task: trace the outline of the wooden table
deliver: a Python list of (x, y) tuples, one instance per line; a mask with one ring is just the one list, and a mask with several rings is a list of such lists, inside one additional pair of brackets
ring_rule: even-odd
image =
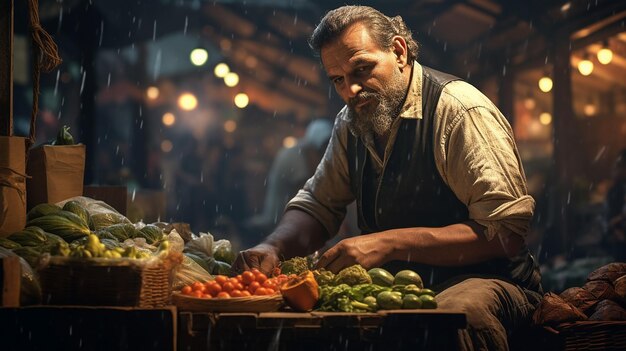
[(178, 350), (376, 350), (443, 350), (456, 349), (455, 336), (458, 329), (466, 328), (466, 316), (459, 311), (439, 310), (404, 310), (382, 311), (378, 313), (334, 313), (324, 312), (302, 313), (281, 312), (263, 313), (208, 313), (178, 311)]

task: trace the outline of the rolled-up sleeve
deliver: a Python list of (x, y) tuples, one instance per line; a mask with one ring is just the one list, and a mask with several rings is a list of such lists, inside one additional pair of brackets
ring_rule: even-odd
[(348, 129), (341, 115), (346, 111), (341, 111), (336, 119), (332, 134), (325, 153), (314, 174), (292, 200), (286, 205), (285, 210), (298, 209), (308, 213), (319, 221), (325, 227), (330, 237), (334, 236), (337, 232), (346, 212), (346, 206), (355, 199), (350, 187), (346, 146)]
[(535, 205), (534, 199), (528, 195), (526, 181), (521, 161), (510, 126), (502, 114), (484, 95), (467, 83), (454, 81), (453, 94), (442, 93), (442, 99), (447, 99), (446, 103), (440, 103), (437, 110), (439, 123), (435, 137), (435, 144), (437, 166), (444, 180), (460, 200), (467, 205), (470, 218), (486, 228), (485, 235), (489, 241), (498, 234), (502, 240), (513, 233), (525, 238), (528, 232)]

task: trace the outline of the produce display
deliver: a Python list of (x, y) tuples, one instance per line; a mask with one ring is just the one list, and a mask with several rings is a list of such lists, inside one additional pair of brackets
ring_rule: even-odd
[(626, 263), (614, 262), (601, 267), (590, 273), (587, 278), (587, 282), (581, 287), (571, 287), (559, 294), (551, 292), (544, 295), (543, 299), (533, 315), (533, 323), (542, 325), (546, 324), (553, 325), (569, 322), (584, 321), (626, 321)]
[[(0, 240), (0, 246), (10, 250), (23, 258), (33, 267), (37, 267), (42, 256), (46, 255), (88, 259), (92, 258), (115, 259), (123, 258), (138, 259), (148, 259), (168, 250), (170, 245), (162, 229), (154, 225), (146, 225), (138, 229), (123, 216), (114, 212), (98, 213), (91, 215), (85, 206), (77, 201), (72, 200), (66, 202), (62, 207), (52, 204), (40, 204), (31, 209), (27, 214), (26, 228)], [(108, 226), (103, 226), (103, 219), (107, 220)], [(139, 246), (134, 239), (140, 239)]]
[(243, 272), (233, 277), (229, 277), (224, 275), (216, 275), (213, 280), (205, 282), (194, 282), (193, 284), (184, 286), (180, 291), (181, 294), (205, 299), (256, 296), (263, 296), (277, 294), (280, 292), (280, 287), (284, 282), (288, 280), (288, 276), (283, 274), (269, 278), (254, 267), (252, 270)]
[(274, 276), (268, 277), (255, 268), (232, 277), (220, 275), (206, 281), (196, 281), (181, 288), (178, 294), (206, 299), (271, 295), (280, 293), (287, 306), (296, 311), (350, 312), (354, 313), (375, 312), (381, 310), (406, 309), (433, 309), (437, 307), (434, 291), (424, 288), (421, 277), (415, 272), (408, 270), (400, 271), (394, 275), (381, 268), (373, 268), (368, 271), (358, 264), (348, 267), (335, 274), (325, 269), (312, 270), (312, 260), (302, 257), (296, 257), (281, 263), (280, 269), (274, 271)]

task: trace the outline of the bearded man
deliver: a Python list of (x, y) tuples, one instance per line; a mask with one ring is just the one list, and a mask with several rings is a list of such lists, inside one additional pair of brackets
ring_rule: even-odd
[(334, 235), (345, 214), (345, 206), (356, 199), (361, 235), (343, 240), (326, 251), (316, 265), (336, 272), (355, 263), (367, 268), (384, 267), (394, 273), (402, 269), (411, 269), (419, 273), (427, 285), (438, 291), (437, 302), (442, 307), (466, 312), (468, 327), (458, 332), (458, 344), (461, 349), (507, 349), (509, 332), (528, 322), (541, 295), (540, 273), (524, 242), (534, 208), (534, 200), (528, 195), (525, 177), (510, 125), (493, 103), (473, 86), (452, 76), (421, 65), (417, 62), (418, 46), (400, 16), (391, 18), (368, 6), (345, 6), (328, 12), (313, 32), (309, 45), (319, 54), (326, 73), (346, 105), (337, 115), (329, 145), (315, 173), (286, 207), (283, 218), (273, 232), (260, 244), (241, 253), (234, 266), (240, 269), (256, 267), (267, 273), (283, 259), (311, 254)]

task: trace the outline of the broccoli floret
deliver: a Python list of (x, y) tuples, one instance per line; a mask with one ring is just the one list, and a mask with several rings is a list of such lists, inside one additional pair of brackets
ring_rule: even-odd
[(295, 274), (299, 274), (304, 272), (310, 269), (309, 262), (307, 258), (303, 257), (295, 257), (281, 263), (281, 273), (286, 275)]
[(371, 284), (372, 280), (370, 276), (364, 268), (361, 265), (357, 264), (352, 266), (345, 268), (338, 273), (335, 277), (333, 282), (335, 285), (342, 284), (346, 284), (352, 286), (359, 284)]
[(313, 272), (314, 276), (319, 286), (320, 285), (331, 285), (333, 282), (335, 275), (330, 271), (323, 268), (319, 268), (321, 269), (315, 270)]

